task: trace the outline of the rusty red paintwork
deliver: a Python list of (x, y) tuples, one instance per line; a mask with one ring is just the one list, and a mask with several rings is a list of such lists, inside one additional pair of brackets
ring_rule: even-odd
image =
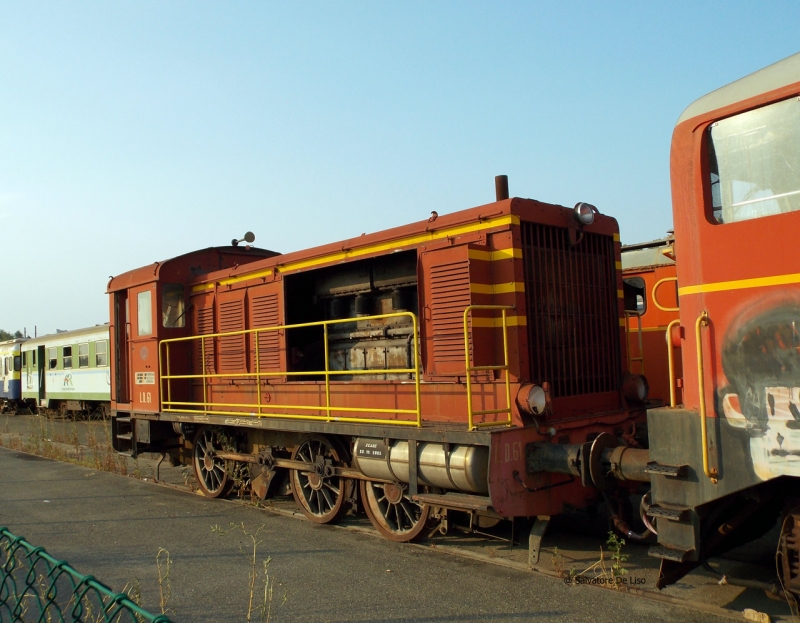
[[(599, 428), (593, 424), (597, 417), (621, 422), (643, 417), (641, 410), (625, 408), (618, 390), (625, 354), (624, 331), (619, 322), (622, 307), (618, 228), (613, 218), (599, 215), (585, 233), (609, 248), (601, 263), (586, 265), (570, 258), (568, 245), (562, 248), (557, 236), (575, 226), (571, 210), (531, 200), (511, 199), (314, 249), (270, 257), (253, 257), (239, 249), (215, 249), (182, 256), (116, 277), (108, 284), (113, 318), (117, 299), (128, 297), (128, 334), (111, 331), (130, 342), (122, 351), (130, 354), (127, 374), (122, 356), (116, 368), (132, 399), (127, 404), (116, 399), (125, 389), (112, 392), (113, 408), (118, 412), (159, 414), (161, 401), (157, 362), (158, 340), (185, 335), (246, 329), (255, 313), (252, 300), (274, 297), (275, 305), (271, 324), (287, 323), (286, 279), (326, 267), (406, 251), (417, 253), (419, 310), (424, 384), (421, 389), (421, 411), (427, 424), (467, 425), (461, 314), (468, 304), (515, 305), (508, 333), (513, 397), (523, 382), (548, 382), (529, 362), (529, 353), (545, 345), (529, 345), (530, 334), (526, 320), (531, 304), (540, 306), (539, 314), (562, 324), (549, 326), (548, 333), (533, 333), (539, 339), (555, 340), (567, 326), (559, 311), (571, 295), (572, 304), (603, 312), (605, 322), (594, 317), (588, 338), (604, 345), (582, 355), (581, 365), (589, 372), (616, 351), (616, 370), (602, 383), (571, 386), (550, 398), (550, 420), (568, 420), (576, 435), (585, 437)], [(331, 382), (331, 401), (338, 406), (360, 408), (413, 408), (413, 386), (396, 381)], [(275, 377), (258, 388), (264, 403), (318, 406), (324, 404), (324, 382), (311, 380), (290, 382), (286, 377)], [(255, 343), (242, 335), (219, 339), (206, 353), (206, 369), (244, 372), (253, 368)], [(494, 364), (502, 357), (502, 336), (489, 312), (475, 311), (470, 336), (473, 363)], [(254, 402), (256, 387), (252, 379), (229, 377), (209, 380), (207, 401), (228, 404), (227, 410), (249, 414), (253, 409), (236, 405)], [(162, 283), (181, 283), (186, 287), (188, 320), (183, 328), (164, 328), (158, 316)], [(504, 387), (497, 373), (476, 373), (473, 388), (476, 410), (490, 410), (505, 407)], [(199, 352), (172, 350), (171, 374), (196, 372), (201, 363)], [(138, 336), (138, 295), (151, 290), (153, 334)], [(282, 334), (265, 352), (274, 352), (271, 365), (278, 371), (291, 366), (294, 354)], [(607, 284), (607, 303), (570, 293), (585, 278)], [(546, 253), (526, 269), (522, 256), (524, 246), (538, 243), (563, 258), (560, 265)], [(505, 503), (507, 511), (520, 514), (537, 514), (538, 498), (526, 497), (527, 503)], [(201, 400), (202, 387), (185, 381), (172, 399)], [(539, 272), (551, 279), (540, 300), (525, 297)], [(512, 405), (514, 426), (523, 427), (531, 422), (516, 403)], [(592, 493), (571, 487), (570, 504), (580, 506)], [(525, 492), (524, 481), (504, 479), (504, 491)], [(541, 233), (524, 235), (519, 223), (535, 223)], [(555, 374), (565, 362), (556, 356), (549, 364)], [(242, 310), (240, 316), (220, 316), (222, 308)], [(479, 422), (498, 421), (501, 415), (477, 416)], [(562, 346), (578, 354), (585, 343)], [(526, 438), (543, 439), (534, 429), (527, 429)], [(225, 263), (219, 270), (205, 271), (214, 261)], [(559, 498), (555, 488), (548, 498)], [(580, 394), (582, 387), (595, 390)], [(409, 418), (403, 414), (385, 417)]]

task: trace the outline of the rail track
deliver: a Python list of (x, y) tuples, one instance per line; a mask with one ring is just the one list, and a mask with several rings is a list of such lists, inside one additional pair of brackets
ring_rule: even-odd
[[(485, 564), (559, 578), (576, 590), (618, 590), (634, 597), (683, 607), (713, 615), (741, 620), (745, 608), (768, 615), (772, 621), (791, 621), (791, 609), (783, 599), (760, 588), (736, 586), (736, 580), (754, 584), (775, 576), (774, 554), (769, 545), (776, 535), (769, 535), (710, 562), (710, 569), (697, 569), (679, 583), (661, 591), (654, 588), (658, 572), (658, 561), (647, 556), (647, 544), (625, 543), (621, 549), (621, 568), (614, 570), (613, 552), (607, 542), (609, 533), (604, 511), (595, 512), (574, 512), (553, 518), (542, 541), (539, 561), (529, 561), (528, 531), (510, 522), (484, 527), (469, 526), (456, 516), (446, 531), (435, 525), (425, 542), (403, 546), (479, 561)], [(2, 414), (0, 418), (0, 445), (7, 448), (108, 470), (188, 493), (198, 491), (192, 475), (184, 468), (172, 467), (156, 458), (121, 459), (110, 447), (107, 423), (101, 420), (76, 421), (35, 416)], [(266, 502), (257, 502), (235, 492), (223, 500), (208, 500), (207, 504), (232, 504), (307, 521), (289, 495)], [(349, 513), (333, 528), (369, 537), (381, 537), (363, 514)]]

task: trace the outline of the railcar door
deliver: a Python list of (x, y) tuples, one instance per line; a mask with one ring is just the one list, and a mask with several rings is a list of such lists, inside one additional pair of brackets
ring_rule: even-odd
[(113, 342), (113, 353), (112, 362), (114, 378), (114, 389), (113, 398), (117, 404), (128, 404), (130, 400), (130, 393), (129, 356), (130, 346), (129, 342), (131, 327), (130, 320), (128, 290), (114, 292), (113, 327), (110, 336)]
[(129, 290), (131, 321), (131, 331), (129, 342), (128, 354), (130, 398), (133, 411), (157, 412), (159, 408), (157, 323), (156, 316), (156, 282)]
[(38, 374), (38, 396), (39, 400), (38, 404), (41, 405), (46, 396), (45, 385), (46, 368), (45, 349), (45, 345), (37, 346), (36, 357), (36, 362)]

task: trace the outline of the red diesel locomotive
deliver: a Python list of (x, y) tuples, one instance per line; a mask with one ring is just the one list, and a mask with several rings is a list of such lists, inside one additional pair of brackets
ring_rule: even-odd
[(800, 592), (800, 265), (793, 246), (794, 225), (800, 225), (800, 53), (709, 94), (688, 107), (674, 129), (671, 158), (677, 303), (652, 325), (669, 337), (675, 365), (654, 367), (673, 391), (667, 406), (647, 402), (647, 381), (627, 368), (651, 361), (644, 338), (628, 356), (627, 318), (639, 311), (648, 287), (624, 286), (616, 221), (584, 203), (573, 210), (528, 199), (508, 199), (506, 181), (499, 177), (496, 203), (326, 246), (285, 255), (232, 245), (195, 252), (126, 273), (110, 280), (113, 440), (120, 452), (168, 452), (174, 461), (192, 462), (202, 491), (211, 497), (226, 494), (237, 471), (261, 498), (289, 490), (312, 521), (335, 522), (358, 496), (375, 527), (398, 542), (418, 538), (434, 519), (446, 528), (449, 509), (467, 512), (474, 526), (513, 517), (537, 517), (530, 538), (533, 561), (547, 516), (605, 499), (618, 530), (637, 538), (625, 521), (626, 490), (649, 482), (646, 522), (658, 541), (649, 552), (662, 560), (659, 587), (674, 582), (710, 557), (760, 535), (782, 518), (781, 573), (785, 588)]
[(335, 522), (348, 507), (356, 482), (366, 511), (376, 527), (389, 538), (408, 541), (422, 534), (432, 509), (441, 522), (450, 508), (469, 512), (475, 521), (559, 514), (565, 507), (583, 507), (598, 494), (575, 477), (534, 470), (525, 448), (534, 443), (583, 444), (608, 431), (635, 444), (644, 419), (645, 380), (624, 374), (626, 359), (619, 235), (616, 222), (585, 203), (570, 209), (527, 199), (507, 198), (507, 180), (498, 177), (498, 200), (491, 204), (338, 243), (286, 255), (238, 246), (202, 250), (128, 272), (109, 281), (111, 307), (113, 440), (117, 450), (129, 452), (170, 452), (174, 460), (192, 462), (201, 490), (209, 496), (225, 495), (231, 484), (231, 462), (244, 464), (254, 492), (263, 497), (280, 490), (284, 473), (303, 512), (314, 522)]

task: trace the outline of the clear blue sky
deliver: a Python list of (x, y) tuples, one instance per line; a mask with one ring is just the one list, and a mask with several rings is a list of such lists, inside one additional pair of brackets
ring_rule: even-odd
[(286, 252), (426, 218), (433, 209), (442, 214), (493, 201), (495, 174), (509, 174), (511, 194), (570, 206), (586, 200), (620, 221), (623, 243), (660, 238), (672, 225), (668, 163), (670, 137), (675, 121), (687, 104), (709, 91), (798, 51), (799, 2), (359, 2), (137, 2), (3, 2), (0, 6), (0, 229), (3, 250), (0, 329), (47, 332), (78, 328), (108, 320), (105, 287), (109, 276), (198, 248), (227, 243), (247, 230), (256, 232), (258, 246)]

